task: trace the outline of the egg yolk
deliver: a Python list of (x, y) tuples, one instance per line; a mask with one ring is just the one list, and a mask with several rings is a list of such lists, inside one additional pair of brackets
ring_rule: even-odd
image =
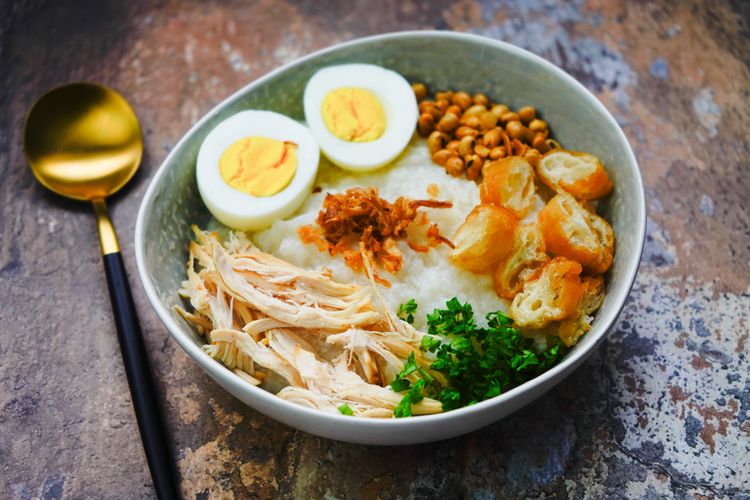
[(219, 160), (219, 169), (222, 179), (230, 186), (238, 190), (253, 196), (264, 197), (274, 195), (286, 187), (294, 176), (297, 167), (296, 144), (260, 136), (243, 138), (235, 142), (225, 149)]
[(385, 129), (386, 123), (385, 115), (382, 105), (373, 93), (365, 89), (353, 87), (343, 87), (330, 91), (325, 97), (321, 105), (321, 113), (325, 124), (330, 133), (340, 139), (351, 142), (368, 142), (373, 141), (381, 137)]

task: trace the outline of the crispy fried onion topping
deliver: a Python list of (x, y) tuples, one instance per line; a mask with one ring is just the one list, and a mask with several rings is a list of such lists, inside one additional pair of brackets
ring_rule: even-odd
[[(403, 256), (396, 243), (396, 239), (403, 239), (413, 251), (426, 252), (431, 248), (442, 243), (452, 247), (451, 241), (440, 235), (438, 225), (430, 223), (424, 213), (418, 212), (419, 207), (438, 208), (452, 208), (452, 202), (433, 200), (414, 200), (401, 196), (392, 203), (380, 197), (376, 188), (370, 187), (360, 188), (356, 187), (337, 194), (328, 193), (314, 225), (303, 226), (298, 229), (298, 235), (303, 243), (316, 245), (320, 251), (328, 251), (332, 256), (342, 255), (347, 266), (359, 272), (365, 272), (363, 258), (367, 258), (373, 268), (379, 266), (391, 273), (399, 272), (403, 264)], [(426, 243), (414, 241), (406, 230), (413, 222), (426, 228), (423, 233)], [(387, 287), (391, 284), (374, 272), (375, 280)]]

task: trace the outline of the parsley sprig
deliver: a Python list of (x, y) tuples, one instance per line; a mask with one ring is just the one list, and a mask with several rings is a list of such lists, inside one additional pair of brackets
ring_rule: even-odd
[[(508, 316), (499, 311), (487, 314), (487, 328), (481, 328), (476, 325), (471, 304), (463, 304), (455, 297), (446, 303), (446, 309), (436, 309), (427, 316), (428, 334), (423, 338), (420, 349), (436, 354), (436, 359), (429, 367), (446, 375), (450, 383), (449, 387), (439, 388), (426, 370), (417, 367), (412, 353), (400, 373), (391, 385), (395, 392), (407, 391), (394, 413), (396, 417), (411, 416), (411, 405), (418, 403), (426, 396), (439, 399), (445, 411), (473, 404), (496, 396), (537, 376), (552, 367), (564, 357), (565, 353), (559, 342), (554, 342), (544, 351), (535, 351), (533, 340), (522, 336)], [(412, 300), (399, 308), (399, 316), (404, 307), (416, 312), (416, 303)], [(415, 382), (406, 379), (416, 372), (420, 378)]]
[(414, 299), (410, 299), (409, 301), (405, 303), (400, 305), (397, 311), (397, 316), (401, 319), (408, 322), (408, 323), (413, 324), (414, 320), (414, 315), (417, 309), (417, 304)]
[[(434, 378), (425, 370), (417, 366), (414, 353), (415, 352), (411, 352), (402, 370), (390, 384), (391, 388), (396, 392), (402, 392), (407, 391), (399, 404), (394, 411), (394, 415), (398, 418), (412, 415), (412, 405), (422, 401), (426, 387), (435, 383)], [(407, 377), (415, 373), (420, 377), (413, 383)]]

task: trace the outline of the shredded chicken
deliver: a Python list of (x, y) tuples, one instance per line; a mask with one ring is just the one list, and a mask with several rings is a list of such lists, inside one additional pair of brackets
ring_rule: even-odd
[[(379, 197), (377, 188), (352, 188), (340, 194), (327, 194), (317, 218), (317, 226), (303, 226), (299, 228), (298, 235), (303, 243), (316, 245), (320, 251), (327, 251), (332, 255), (342, 255), (346, 264), (353, 269), (360, 272), (365, 272), (364, 259), (373, 265), (377, 264), (387, 271), (393, 273), (398, 272), (403, 264), (403, 256), (396, 243), (397, 239), (407, 239), (407, 228), (417, 217), (419, 207), (440, 208), (451, 208), (453, 203), (447, 201), (427, 200), (414, 200), (404, 197), (399, 197), (392, 203)], [(425, 236), (433, 246), (443, 243), (450, 245), (450, 241), (440, 235), (437, 225), (432, 224), (426, 232)], [(424, 252), (429, 250), (429, 246), (412, 241), (406, 243), (415, 251)], [(375, 280), (388, 287), (389, 282), (375, 273)], [(425, 225), (428, 221), (422, 212), (419, 224)], [(364, 245), (364, 255), (359, 249)]]
[[(175, 310), (209, 341), (202, 349), (251, 385), (263, 385), (273, 378), (283, 381), (284, 387), (277, 392), (279, 397), (303, 406), (333, 413), (346, 404), (356, 416), (390, 418), (403, 396), (388, 387), (413, 351), (417, 365), (427, 370), (433, 359), (431, 354), (420, 351), (419, 345), (424, 334), (400, 319), (386, 306), (374, 285), (375, 277), (369, 260), (365, 259), (363, 266), (373, 287), (338, 283), (326, 272), (304, 270), (259, 250), (241, 233), (233, 233), (223, 244), (216, 234), (202, 231), (194, 226), (195, 240), (190, 244), (186, 279), (182, 284), (180, 295), (188, 300), (193, 310), (189, 312), (178, 306)], [(442, 412), (441, 402), (426, 398), (411, 408), (415, 415)], [(445, 379), (441, 373), (430, 371), (437, 381), (445, 385)]]

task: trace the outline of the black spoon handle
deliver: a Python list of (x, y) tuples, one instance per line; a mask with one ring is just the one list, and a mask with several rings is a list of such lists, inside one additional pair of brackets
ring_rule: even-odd
[(152, 478), (158, 498), (162, 500), (177, 499), (175, 476), (167, 442), (167, 436), (161, 415), (140, 327), (122, 258), (120, 251), (103, 255), (103, 259), (120, 346), (140, 433)]

